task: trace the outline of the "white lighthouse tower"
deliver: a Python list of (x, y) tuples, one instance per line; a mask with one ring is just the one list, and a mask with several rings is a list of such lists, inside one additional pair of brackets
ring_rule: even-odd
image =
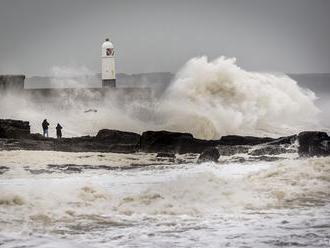
[(109, 41), (108, 37), (102, 45), (102, 87), (116, 87), (115, 65), (114, 54), (114, 47), (110, 40)]

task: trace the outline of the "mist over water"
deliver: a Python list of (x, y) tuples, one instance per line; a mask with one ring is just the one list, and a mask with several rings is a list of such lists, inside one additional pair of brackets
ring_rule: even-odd
[[(291, 134), (302, 130), (319, 128), (317, 117), (319, 111), (314, 102), (316, 98), (314, 93), (309, 90), (300, 88), (295, 81), (284, 75), (276, 75), (265, 73), (248, 72), (237, 66), (234, 58), (220, 57), (210, 62), (206, 57), (199, 57), (189, 60), (178, 73), (160, 99), (149, 101), (134, 100), (124, 101), (125, 96), (120, 93), (112, 93), (103, 98), (97, 93), (86, 89), (83, 96), (72, 94), (59, 93), (55, 98), (36, 101), (33, 97), (9, 94), (3, 95), (0, 100), (1, 108), (1, 118), (21, 119), (30, 121), (33, 132), (41, 132), (40, 124), (46, 117), (51, 124), (51, 134), (57, 122), (62, 123), (64, 136), (95, 135), (97, 131), (103, 128), (126, 130), (140, 133), (147, 130), (164, 130), (188, 132), (199, 138), (214, 139), (226, 134), (257, 135), (280, 135)], [(75, 70), (54, 66), (52, 83), (55, 87), (67, 85), (73, 85), (78, 88), (82, 83), (73, 79), (80, 73)], [(91, 73), (87, 69), (83, 68), (81, 74)], [(89, 109), (96, 109), (97, 112), (85, 112)], [(70, 77), (74, 78), (69, 80), (65, 79)]]

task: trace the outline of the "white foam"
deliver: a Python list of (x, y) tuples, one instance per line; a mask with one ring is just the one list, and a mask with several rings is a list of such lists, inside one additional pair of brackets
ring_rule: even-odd
[[(30, 121), (33, 132), (40, 132), (42, 119), (47, 118), (51, 124), (50, 131), (53, 137), (56, 123), (60, 122), (64, 128), (63, 136), (72, 136), (88, 134), (94, 136), (99, 129), (106, 128), (142, 132), (147, 130), (160, 129), (189, 132), (200, 138), (214, 139), (226, 134), (276, 135), (292, 134), (304, 129), (319, 129), (317, 115), (319, 111), (314, 105), (315, 95), (310, 91), (300, 88), (295, 81), (284, 75), (275, 75), (263, 73), (248, 72), (237, 66), (234, 59), (229, 59), (222, 57), (209, 62), (206, 57), (192, 58), (177, 74), (163, 98), (157, 99), (152, 103), (133, 100), (122, 105), (118, 99), (126, 96), (114, 94), (107, 96), (102, 100), (92, 101), (79, 101), (77, 95), (60, 94), (55, 102), (36, 102), (32, 99), (13, 95), (2, 95), (0, 99), (0, 118), (22, 119)], [(56, 80), (62, 81), (61, 75), (67, 76), (73, 70), (63, 68), (55, 70)], [(101, 98), (97, 93), (86, 90), (85, 94), (96, 99)], [(89, 108), (99, 110), (96, 112), (84, 113)], [(79, 87), (79, 82), (74, 82)]]
[(210, 61), (205, 57), (198, 57), (190, 60), (177, 75), (175, 80), (169, 88), (165, 99), (160, 105), (160, 113), (166, 113), (167, 125), (173, 130), (188, 131), (201, 138), (218, 138), (222, 135), (229, 134), (250, 134), (254, 135), (267, 134), (286, 134), (296, 132), (303, 129), (315, 127), (319, 110), (314, 105), (315, 96), (312, 92), (300, 88), (295, 81), (284, 75), (275, 75), (264, 73), (247, 72), (236, 65), (236, 60), (223, 57)]
[[(239, 164), (217, 164), (213, 163), (177, 165), (122, 171), (100, 171), (96, 173), (86, 170), (80, 173), (68, 174), (57, 172), (50, 174), (38, 174), (32, 175), (6, 172), (1, 175), (0, 192), (0, 229), (3, 230), (0, 239), (9, 247), (14, 247), (24, 243), (36, 247), (44, 247), (46, 240), (53, 247), (59, 244), (65, 247), (80, 246), (104, 247), (108, 244), (127, 247), (131, 245), (142, 246), (147, 244), (151, 246), (173, 242), (173, 235), (178, 244), (189, 245), (192, 237), (198, 238), (198, 243), (201, 247), (204, 241), (211, 240), (214, 244), (223, 239), (231, 240), (232, 236), (239, 235), (234, 240), (237, 247), (244, 242), (249, 243), (278, 240), (278, 234), (285, 240), (287, 231), (283, 230), (281, 221), (288, 221), (304, 237), (303, 226), (320, 225), (321, 231), (328, 227), (323, 222), (329, 218), (326, 204), (330, 196), (330, 183), (329, 158), (313, 158), (305, 160), (285, 160), (268, 163), (263, 162)], [(44, 169), (51, 152), (16, 151), (14, 152), (0, 152), (1, 161), (11, 169), (22, 170), (28, 164), (20, 162), (22, 157), (30, 158), (33, 169)], [(51, 158), (60, 162), (66, 159), (79, 165), (99, 157), (90, 153), (87, 158), (75, 153), (53, 153)], [(129, 163), (128, 154), (107, 154), (108, 157), (101, 157), (109, 166), (113, 162)], [(55, 239), (59, 237), (70, 239), (79, 237), (82, 245)], [(140, 154), (135, 156), (145, 160), (144, 154)], [(304, 243), (309, 242), (310, 238), (302, 239)], [(13, 239), (7, 238), (9, 233), (13, 234)], [(271, 236), (276, 228), (277, 233)], [(267, 238), (259, 238), (267, 234)]]

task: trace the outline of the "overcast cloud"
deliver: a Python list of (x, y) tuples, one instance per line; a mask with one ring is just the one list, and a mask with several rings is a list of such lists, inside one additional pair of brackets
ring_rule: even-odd
[(84, 66), (95, 72), (100, 71), (100, 46), (105, 37), (110, 36), (115, 46), (116, 52), (117, 71), (129, 73), (164, 71), (176, 72), (190, 57), (205, 55), (212, 59), (221, 55), (237, 57), (240, 66), (249, 70), (263, 71), (302, 72), (330, 72), (330, 0), (236, 0), (220, 1), (205, 0), (201, 1), (189, 0), (162, 1), (154, 0), (129, 1), (89, 0), (0, 0), (0, 73), (23, 73), (29, 75), (46, 75), (53, 66)]

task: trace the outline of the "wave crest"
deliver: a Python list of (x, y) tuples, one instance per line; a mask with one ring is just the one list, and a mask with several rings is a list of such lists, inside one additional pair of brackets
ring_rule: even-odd
[[(199, 138), (217, 138), (222, 135), (233, 133), (238, 134), (251, 134), (251, 135), (272, 133), (285, 134), (317, 125), (317, 115), (319, 111), (314, 104), (315, 96), (313, 92), (300, 88), (297, 83), (286, 75), (277, 75), (266, 73), (258, 73), (246, 71), (237, 66), (234, 58), (221, 57), (212, 61), (208, 61), (207, 57), (192, 58), (177, 75), (175, 80), (170, 86), (160, 106), (161, 112), (167, 112), (168, 126), (181, 131), (189, 131)], [(206, 129), (211, 131), (205, 134)]]

